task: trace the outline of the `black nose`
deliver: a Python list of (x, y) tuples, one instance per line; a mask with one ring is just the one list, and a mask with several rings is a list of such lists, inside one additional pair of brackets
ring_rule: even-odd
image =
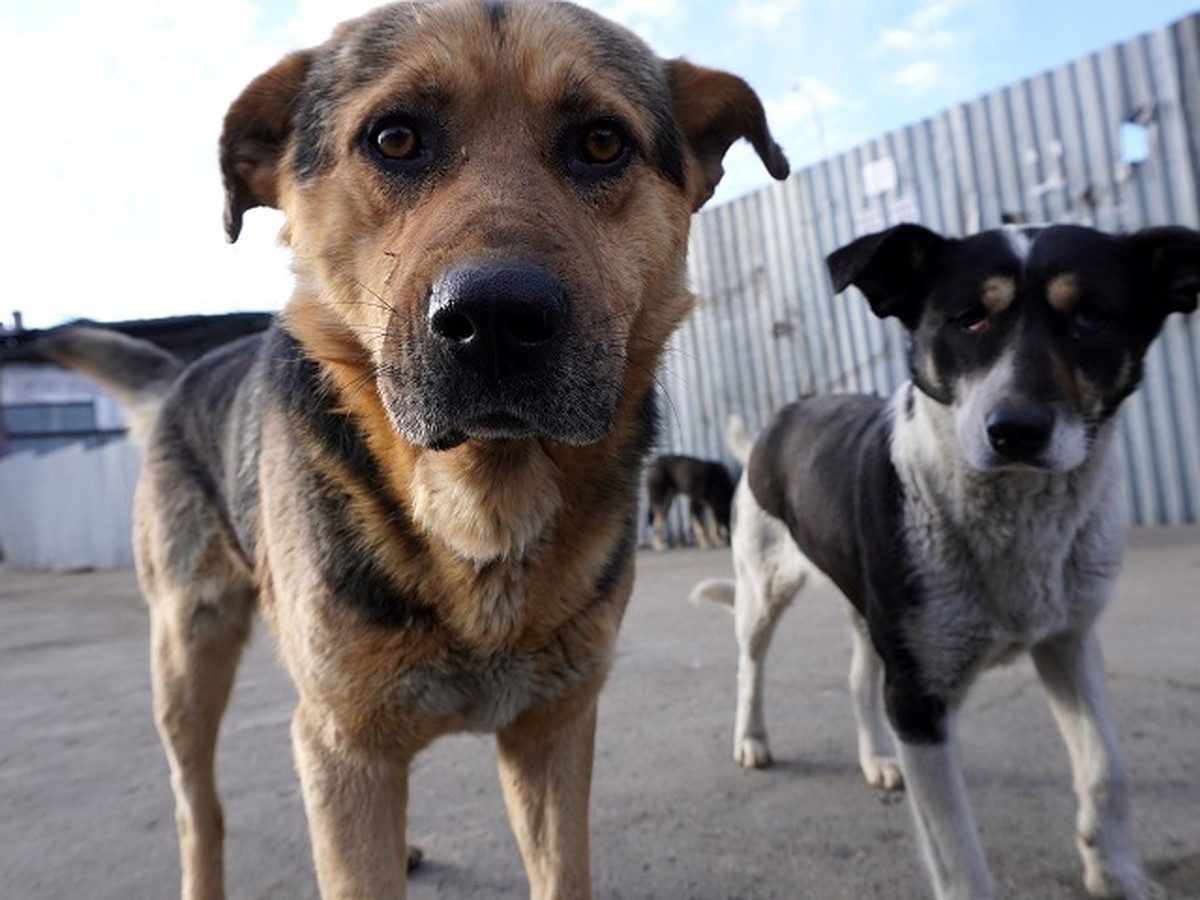
[(1040, 454), (1049, 444), (1054, 424), (1053, 412), (1044, 406), (1027, 404), (999, 405), (987, 415), (985, 423), (990, 444), (997, 453), (1014, 460), (1028, 460)]
[(565, 329), (568, 316), (567, 298), (560, 282), (543, 267), (524, 261), (489, 260), (460, 264), (445, 272), (432, 287), (428, 311), (428, 326), (433, 337), (465, 365), (499, 377), (533, 369), (542, 363)]

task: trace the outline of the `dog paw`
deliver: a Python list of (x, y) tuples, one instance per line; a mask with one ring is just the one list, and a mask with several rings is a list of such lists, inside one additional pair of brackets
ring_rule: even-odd
[(423, 850), (417, 846), (409, 845), (407, 849), (406, 872), (412, 872), (422, 864), (424, 856)]
[(904, 790), (904, 778), (897, 760), (891, 757), (873, 756), (861, 759), (861, 767), (867, 782), (870, 786), (890, 792)]
[(1089, 866), (1085, 874), (1085, 888), (1090, 896), (1099, 900), (1165, 900), (1168, 895), (1165, 888), (1145, 876), (1139, 864), (1132, 862), (1123, 865)]
[(764, 768), (770, 765), (772, 761), (766, 742), (761, 739), (749, 737), (740, 740), (735, 747), (734, 757), (737, 763), (746, 769)]

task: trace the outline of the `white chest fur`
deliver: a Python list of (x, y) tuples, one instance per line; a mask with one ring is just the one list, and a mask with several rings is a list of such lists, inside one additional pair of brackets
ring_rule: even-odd
[(920, 645), (919, 656), (930, 664), (928, 678), (949, 691), (964, 688), (974, 673), (1052, 636), (1090, 626), (1107, 601), (1121, 562), (1125, 515), (1110, 422), (1101, 429), (1084, 464), (1064, 473), (1021, 469), (978, 471), (965, 464), (955, 437), (950, 411), (917, 391), (911, 419), (902, 413), (905, 387), (896, 395), (892, 458), (905, 492), (903, 517), (906, 543), (921, 590), (921, 600), (906, 631), (911, 642)]

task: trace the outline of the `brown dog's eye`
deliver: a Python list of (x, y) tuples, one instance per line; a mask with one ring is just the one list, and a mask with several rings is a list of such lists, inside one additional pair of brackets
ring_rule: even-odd
[(624, 151), (625, 145), (623, 135), (612, 127), (602, 126), (597, 126), (589, 129), (585, 135), (582, 148), (589, 162), (601, 165), (611, 164), (619, 159)]
[(619, 174), (632, 157), (634, 148), (627, 131), (614, 121), (598, 120), (570, 129), (565, 137), (565, 151), (566, 161), (571, 174), (586, 184), (597, 183)]
[(390, 160), (412, 160), (420, 154), (422, 146), (419, 134), (415, 128), (407, 124), (391, 124), (381, 128), (376, 132), (373, 143), (380, 154)]
[(389, 174), (397, 177), (406, 183), (421, 179), (436, 166), (440, 150), (444, 146), (445, 136), (434, 120), (418, 113), (399, 112), (385, 115), (372, 122), (362, 134), (362, 145), (371, 160)]

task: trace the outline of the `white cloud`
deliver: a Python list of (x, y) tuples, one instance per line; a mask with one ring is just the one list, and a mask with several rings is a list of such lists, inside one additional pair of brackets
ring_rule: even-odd
[(909, 28), (888, 28), (883, 31), (870, 51), (870, 55), (878, 55), (888, 51), (912, 52), (950, 49), (959, 41), (955, 32), (948, 30), (935, 30), (924, 32)]
[(932, 30), (939, 26), (949, 18), (960, 8), (964, 5), (962, 0), (929, 0), (911, 14), (909, 20), (911, 27), (918, 31), (927, 32)]
[(894, 73), (893, 81), (896, 86), (910, 96), (914, 96), (927, 92), (945, 80), (943, 66), (936, 60), (920, 60), (908, 64), (902, 67)]
[(737, 21), (742, 25), (772, 29), (780, 27), (788, 16), (800, 7), (802, 0), (737, 0), (734, 11)]
[(764, 104), (769, 122), (778, 142), (787, 150), (794, 167), (806, 164), (828, 155), (832, 151), (826, 128), (831, 112), (845, 105), (845, 98), (829, 85), (815, 78), (803, 78), (784, 94), (766, 98)]
[(946, 51), (962, 43), (962, 33), (946, 25), (964, 5), (964, 0), (929, 0), (907, 16), (898, 24), (884, 28), (867, 52), (868, 57), (874, 57), (890, 52), (913, 53), (927, 53), (935, 50)]
[(773, 127), (790, 127), (800, 122), (811, 120), (822, 112), (831, 110), (844, 104), (845, 100), (841, 94), (829, 85), (815, 78), (802, 78), (787, 93), (766, 99), (764, 103), (770, 121)]

